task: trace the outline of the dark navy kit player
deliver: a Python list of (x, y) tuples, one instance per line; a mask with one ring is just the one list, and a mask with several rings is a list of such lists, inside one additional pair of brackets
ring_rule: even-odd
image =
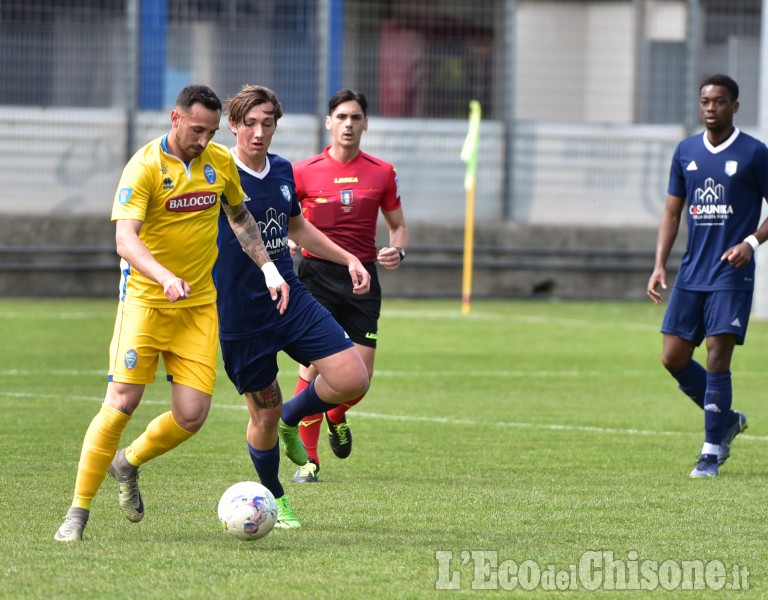
[[(366, 294), (370, 286), (370, 275), (356, 257), (333, 242), (303, 217), (296, 194), (292, 167), (288, 160), (267, 152), (283, 110), (274, 91), (262, 86), (247, 85), (225, 103), (230, 128), (238, 143), (232, 150), (245, 196), (245, 205), (258, 224), (270, 257), (291, 287), (291, 302), (282, 315), (276, 308), (276, 301), (257, 287), (265, 285), (259, 268), (253, 270), (224, 214), (220, 219), (219, 257), (214, 275), (218, 293), (219, 334), (226, 373), (245, 400), (250, 414), (246, 434), (249, 455), (262, 484), (272, 492), (278, 503), (278, 528), (300, 527), (300, 523), (289, 505), (278, 477), (279, 460), (278, 435), (286, 455), (298, 465), (306, 464), (308, 457), (298, 432), (298, 425), (303, 417), (332, 409), (339, 403), (358, 397), (368, 389), (369, 379), (365, 364), (349, 338), (327, 309), (320, 305), (298, 280), (288, 245), (288, 236), (330, 261), (346, 266), (355, 293)], [(278, 370), (277, 355), (281, 350), (299, 363), (315, 365), (321, 376), (312, 385), (284, 404), (277, 378)]]
[[(700, 86), (699, 111), (705, 131), (680, 142), (673, 156), (667, 198), (657, 236), (655, 267), (647, 285), (647, 296), (658, 305), (663, 301), (659, 288), (667, 289), (666, 264), (678, 233), (683, 214), (687, 219), (688, 237), (687, 244), (662, 323), (663, 343), (662, 362), (679, 386), (704, 412), (704, 444), (690, 477), (713, 477), (729, 457), (733, 439), (747, 428), (746, 415), (732, 409), (731, 361), (735, 347), (744, 343), (750, 315), (754, 285), (755, 266), (754, 255), (759, 245), (768, 239), (768, 219), (759, 225), (763, 201), (768, 195), (768, 149), (765, 144), (739, 130), (733, 122), (739, 107), (739, 87), (728, 75), (717, 74), (707, 78)], [(693, 358), (694, 351), (703, 341), (706, 348), (706, 361), (703, 366)]]

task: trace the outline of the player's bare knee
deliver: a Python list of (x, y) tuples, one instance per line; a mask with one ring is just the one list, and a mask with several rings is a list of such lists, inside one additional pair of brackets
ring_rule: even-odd
[(361, 396), (368, 390), (369, 385), (369, 381), (366, 370), (360, 371), (346, 371), (338, 376), (327, 379), (322, 376), (318, 379), (322, 381), (322, 386), (327, 386), (327, 393), (325, 388), (321, 388), (322, 391), (318, 390), (318, 394), (326, 401), (332, 403), (340, 403), (356, 399)]
[(192, 412), (185, 411), (185, 413), (178, 415), (174, 413), (174, 418), (179, 426), (183, 429), (190, 432), (195, 433), (201, 429), (207, 418), (208, 412), (208, 408), (202, 408), (198, 411)]
[(366, 393), (370, 385), (370, 379), (366, 370), (358, 373), (356, 378), (350, 382), (351, 386), (349, 393), (352, 399), (356, 398)]
[(708, 356), (706, 367), (708, 373), (724, 373), (730, 371), (731, 359), (731, 355), (724, 355)]
[(671, 373), (675, 373), (683, 369), (690, 360), (691, 360), (689, 356), (680, 356), (672, 354), (664, 354), (662, 357), (662, 364), (667, 371)]
[(144, 390), (144, 386), (114, 382), (110, 382), (107, 389), (104, 404), (129, 416), (131, 416), (140, 403)]
[(249, 415), (250, 417), (249, 428), (252, 428), (261, 433), (274, 432), (277, 428), (281, 414), (281, 405), (275, 408), (265, 409), (259, 408), (249, 404)]

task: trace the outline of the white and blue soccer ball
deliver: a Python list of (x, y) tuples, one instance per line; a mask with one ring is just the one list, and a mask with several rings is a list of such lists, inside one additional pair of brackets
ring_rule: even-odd
[(260, 483), (251, 481), (243, 481), (233, 485), (224, 492), (218, 504), (218, 515), (221, 526), (229, 535), (237, 539), (248, 541), (260, 539), (268, 534), (273, 528), (277, 520), (277, 506), (276, 501), (272, 493)]

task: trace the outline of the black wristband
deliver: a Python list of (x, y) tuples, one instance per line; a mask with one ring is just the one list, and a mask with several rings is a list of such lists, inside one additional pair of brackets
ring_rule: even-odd
[(401, 263), (404, 259), (406, 254), (404, 249), (400, 247), (396, 247), (396, 249), (398, 252), (400, 259), (400, 261)]

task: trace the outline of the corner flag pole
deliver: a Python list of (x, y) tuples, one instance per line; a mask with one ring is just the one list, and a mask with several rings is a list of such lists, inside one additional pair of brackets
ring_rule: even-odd
[(476, 179), (480, 126), (482, 112), (480, 103), (473, 99), (469, 105), (469, 123), (468, 132), (461, 153), (461, 158), (466, 164), (466, 172), (464, 182), (464, 186), (466, 193), (465, 220), (462, 289), (462, 314), (468, 315), (471, 309), (474, 233)]

